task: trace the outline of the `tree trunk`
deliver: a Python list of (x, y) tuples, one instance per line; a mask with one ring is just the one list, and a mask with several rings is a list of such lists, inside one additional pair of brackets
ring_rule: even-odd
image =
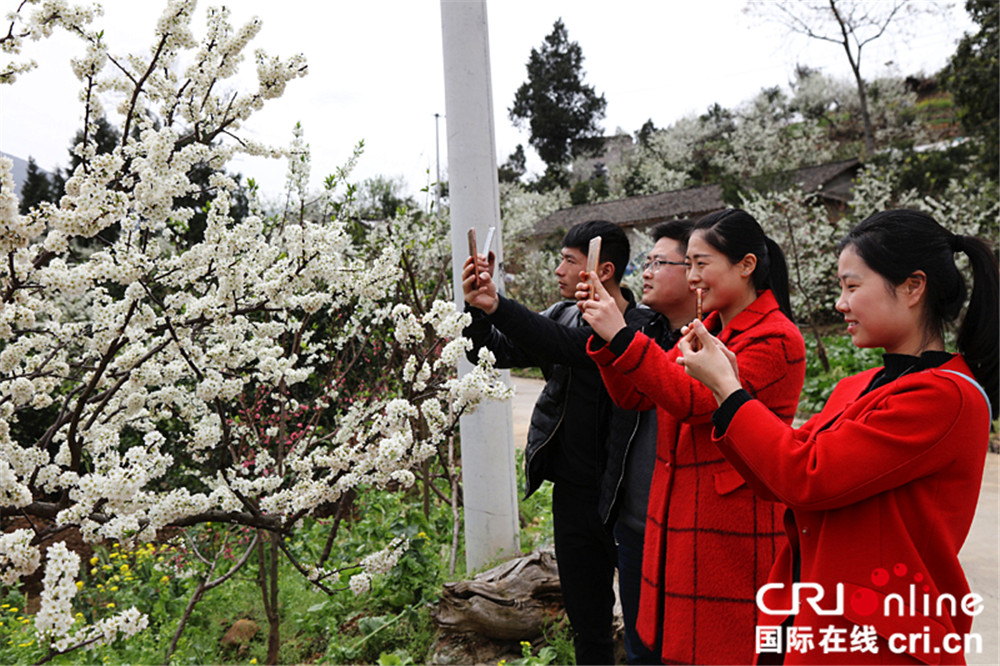
[(836, 6), (836, 0), (829, 0), (831, 11), (841, 29), (842, 43), (848, 58), (858, 88), (859, 100), (863, 122), (866, 157), (870, 157), (874, 154), (875, 148), (873, 132), (870, 115), (868, 110), (866, 88), (860, 70), (861, 47), (864, 43), (859, 43), (857, 57), (852, 52), (850, 46), (849, 27)]
[(872, 124), (868, 108), (866, 88), (859, 69), (852, 60), (851, 64), (858, 89), (859, 99), (864, 130), (864, 138), (866, 150), (866, 157), (871, 157), (875, 151), (875, 145)]
[(558, 611), (562, 603), (561, 591), (555, 557), (549, 552), (536, 552), (515, 559), (475, 576), (472, 580), (446, 583), (438, 606), (432, 613), (437, 624), (444, 630), (456, 632), (472, 632), (495, 639), (508, 640), (530, 640), (542, 635), (545, 621)]
[[(268, 643), (268, 649), (265, 663), (269, 666), (277, 666), (280, 646), (280, 624), (278, 604), (278, 543), (276, 539), (282, 538), (277, 534), (268, 534), (260, 530), (258, 544), (258, 582), (262, 595), (265, 612), (269, 624)], [(264, 548), (267, 541), (268, 547)]]

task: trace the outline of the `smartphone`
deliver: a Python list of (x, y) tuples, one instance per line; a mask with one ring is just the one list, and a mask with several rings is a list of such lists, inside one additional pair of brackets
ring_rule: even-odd
[(495, 233), (496, 227), (490, 226), (488, 230), (486, 240), (484, 246), (484, 253), (489, 261), (489, 255), (492, 250), (492, 245)]
[(475, 228), (470, 228), (467, 233), (468, 237), (469, 255), (473, 258), (475, 270), (474, 271), (474, 279), (473, 286), (478, 289), (479, 285), (479, 280), (478, 275), (479, 271), (478, 266), (478, 258), (476, 235)]
[(591, 287), (590, 298), (593, 299), (596, 295), (596, 288), (598, 281), (596, 274), (600, 258), (602, 240), (599, 236), (591, 239), (588, 250), (587, 269), (591, 282)]
[[(696, 318), (699, 320), (703, 320), (703, 292), (702, 288), (696, 288)], [(693, 351), (697, 351), (700, 350), (700, 341), (696, 337), (692, 339), (691, 346)]]

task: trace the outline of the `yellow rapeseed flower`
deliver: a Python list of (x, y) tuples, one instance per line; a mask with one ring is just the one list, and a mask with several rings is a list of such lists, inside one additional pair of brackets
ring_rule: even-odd
[(91, 565), (95, 565), (99, 563), (99, 559), (97, 556), (93, 556), (95, 557), (90, 558), (89, 562)]
[(76, 581), (76, 586), (78, 591), (83, 589), (84, 585), (83, 581)]
[(112, 586), (110, 589), (111, 592), (117, 592), (119, 589), (119, 587), (117, 586)]
[(169, 576), (165, 575), (161, 577), (160, 582), (161, 584), (165, 584), (169, 583)]
[(129, 571), (129, 565), (126, 563), (120, 566), (120, 570), (123, 575)]
[(106, 604), (106, 608), (111, 609), (115, 608), (115, 604), (112, 602), (110, 602)]
[(19, 611), (18, 607), (11, 607), (10, 610), (11, 613), (16, 613)]

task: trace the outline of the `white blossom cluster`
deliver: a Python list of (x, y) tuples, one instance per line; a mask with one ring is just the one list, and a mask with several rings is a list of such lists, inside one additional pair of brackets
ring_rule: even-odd
[(48, 548), (39, 610), (35, 617), (34, 624), (39, 637), (48, 640), (57, 652), (65, 652), (80, 646), (93, 649), (121, 638), (131, 637), (148, 626), (148, 618), (134, 607), (100, 620), (95, 624), (79, 626), (73, 629), (75, 623), (72, 602), (78, 591), (75, 580), (79, 570), (80, 560), (79, 556), (67, 548), (64, 542), (57, 542)]
[(134, 636), (148, 627), (148, 617), (133, 606), (112, 616), (103, 618), (94, 624), (83, 627), (70, 637), (62, 639), (56, 646), (67, 646), (60, 649), (65, 649), (72, 645), (81, 645), (90, 650), (109, 644), (117, 640), (123, 640)]
[(558, 263), (557, 254), (532, 248), (525, 233), (540, 219), (559, 209), (571, 205), (569, 195), (565, 190), (557, 189), (544, 193), (532, 192), (519, 183), (500, 183), (500, 204), (503, 227), (505, 265), (505, 286), (508, 290), (507, 295), (536, 310), (542, 310), (560, 297), (551, 277)]
[(399, 559), (409, 549), (409, 540), (404, 537), (397, 537), (383, 550), (367, 555), (361, 562), (362, 571), (350, 577), (348, 587), (356, 596), (365, 593), (369, 590), (373, 577), (387, 573), (395, 567)]
[(63, 0), (24, 0), (16, 11), (8, 11), (3, 18), (8, 25), (4, 36), (0, 36), (0, 50), (6, 55), (0, 62), (0, 84), (14, 82), (18, 75), (34, 69), (38, 64), (32, 59), (25, 59), (21, 56), (26, 41), (37, 41), (50, 36), (57, 27), (72, 32), (86, 34), (87, 25), (102, 11), (99, 6), (86, 7), (81, 5), (71, 5)]
[[(110, 57), (103, 39), (90, 39), (74, 64), (89, 117), (97, 117), (105, 104), (122, 118), (122, 143), (100, 155), (91, 138), (74, 148), (81, 159), (58, 206), (46, 205), (19, 216), (7, 159), (0, 162), (0, 409), (0, 512), (47, 510), (58, 526), (77, 525), (86, 540), (115, 540), (124, 546), (152, 539), (165, 526), (228, 519), (266, 529), (292, 529), (302, 517), (329, 506), (359, 484), (403, 488), (416, 482), (414, 472), (455, 426), (459, 417), (484, 399), (509, 396), (487, 357), (466, 377), (456, 378), (456, 365), (470, 343), (459, 335), (469, 319), (450, 303), (404, 292), (404, 253), (418, 263), (440, 259), (443, 246), (399, 227), (359, 248), (342, 219), (273, 218), (265, 214), (251, 192), (249, 215), (234, 215), (234, 182), (223, 169), (237, 151), (290, 156), (290, 192), (302, 203), (310, 158), (300, 128), (289, 150), (264, 148), (239, 135), (242, 121), (306, 71), (301, 55), (284, 60), (256, 51), (257, 90), (233, 93), (232, 77), (260, 23), (233, 29), (226, 9), (209, 9), (206, 37), (196, 42), (191, 29), (194, 0), (172, 0), (164, 11), (148, 55)], [(146, 618), (135, 608), (72, 633), (67, 622), (78, 566), (72, 553), (50, 547), (39, 630), (61, 650), (88, 641), (107, 642), (142, 629)], [(26, 530), (0, 536), (0, 575), (8, 582), (37, 569), (41, 559)], [(192, 169), (203, 164), (212, 168), (202, 238), (189, 242), (183, 236), (202, 208), (179, 206), (180, 199), (200, 193), (206, 185), (192, 181)], [(406, 545), (396, 544), (364, 562), (367, 571), (381, 571), (395, 562)], [(63, 2), (42, 2), (42, 6), (70, 15)], [(306, 562), (302, 570), (318, 573), (326, 570)], [(359, 375), (369, 383), (350, 391)]]
[[(68, 550), (64, 542), (58, 542), (49, 547), (46, 554), (46, 562), (40, 608), (35, 617), (35, 626), (40, 636), (52, 638), (65, 637), (74, 623), (72, 601), (77, 592), (75, 579), (79, 571), (80, 558), (76, 553)], [(68, 646), (67, 642), (56, 649), (64, 649)]]
[(20, 577), (34, 572), (40, 564), (41, 554), (37, 547), (31, 544), (33, 534), (31, 530), (25, 529), (20, 529), (0, 535), (0, 584), (9, 585), (15, 584)]
[(777, 192), (751, 193), (745, 198), (743, 207), (760, 222), (764, 231), (782, 247), (789, 269), (791, 303), (799, 321), (809, 321), (809, 313), (819, 313), (825, 309), (831, 309), (839, 293), (836, 277), (836, 259), (835, 246), (848, 230), (849, 221), (844, 219), (832, 220), (823, 204), (802, 191), (800, 186)]

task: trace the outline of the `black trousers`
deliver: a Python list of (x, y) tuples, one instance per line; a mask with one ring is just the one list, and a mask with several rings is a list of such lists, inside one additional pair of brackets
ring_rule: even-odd
[(638, 636), (636, 626), (638, 613), (642, 572), (643, 543), (644, 533), (634, 531), (619, 520), (614, 527), (614, 534), (617, 544), (619, 584), (619, 594), (621, 601), (624, 624), (625, 645), (628, 664), (662, 664), (658, 650), (651, 650), (642, 643)]
[(583, 487), (560, 481), (554, 484), (552, 503), (555, 549), (564, 604), (571, 626), (575, 633), (574, 644), (577, 664), (614, 664), (614, 646), (612, 630), (614, 598), (613, 580), (616, 561), (616, 547), (611, 533), (601, 522), (598, 512), (598, 492), (596, 488)]

